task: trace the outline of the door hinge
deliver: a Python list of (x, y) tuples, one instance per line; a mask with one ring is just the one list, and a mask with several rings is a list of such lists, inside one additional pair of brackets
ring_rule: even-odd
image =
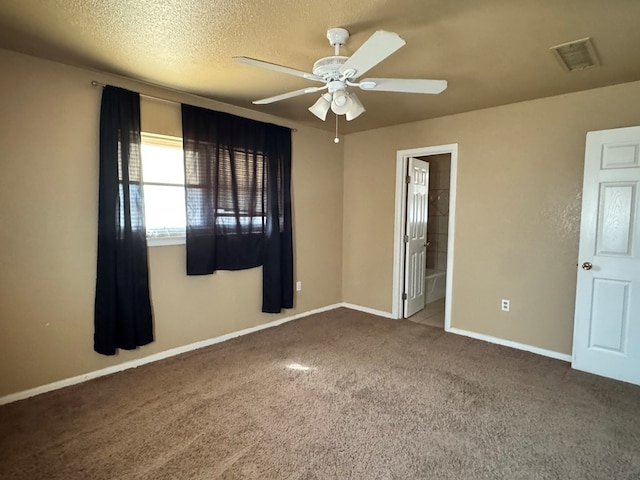
[(409, 237), (408, 235), (404, 235), (404, 243), (408, 243), (409, 241)]
[(407, 293), (403, 293), (402, 295), (402, 299), (405, 300), (407, 300), (408, 296)]
[(411, 182), (411, 176), (409, 175), (407, 175), (405, 179), (406, 184), (410, 184)]

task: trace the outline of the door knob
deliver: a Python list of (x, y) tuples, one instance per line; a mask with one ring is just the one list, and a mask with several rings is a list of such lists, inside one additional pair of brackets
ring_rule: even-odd
[(429, 241), (425, 243), (424, 246), (426, 247), (430, 246), (431, 241), (430, 243)]
[(582, 264), (582, 268), (585, 270), (591, 270), (593, 266), (592, 263), (588, 262), (585, 262)]

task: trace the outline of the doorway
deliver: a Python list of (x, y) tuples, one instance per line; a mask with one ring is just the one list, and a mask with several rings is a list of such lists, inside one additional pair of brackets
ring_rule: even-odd
[(443, 329), (445, 312), (448, 237), (451, 154), (438, 154), (418, 158), (429, 163), (428, 211), (426, 253), (425, 276), (424, 281), (425, 289), (424, 307), (421, 312), (410, 318), (414, 321), (438, 328)]
[(403, 318), (407, 316), (405, 296), (406, 290), (405, 253), (406, 248), (405, 239), (407, 224), (407, 186), (406, 182), (407, 168), (411, 158), (418, 158), (433, 164), (429, 199), (431, 214), (428, 223), (432, 231), (427, 230), (428, 240), (426, 254), (430, 276), (425, 271), (425, 304), (427, 311), (419, 312), (414, 316), (431, 316), (433, 322), (439, 314), (441, 327), (444, 314), (444, 328), (447, 332), (451, 327), (452, 286), (453, 275), (455, 208), (457, 169), (457, 144), (444, 145), (397, 151), (394, 244), (393, 287), (392, 318)]

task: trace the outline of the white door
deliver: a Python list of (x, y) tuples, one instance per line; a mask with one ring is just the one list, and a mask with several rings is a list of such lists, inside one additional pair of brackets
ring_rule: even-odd
[(581, 231), (579, 253), (573, 351), (573, 368), (640, 385), (640, 247), (639, 196), (640, 174), (640, 127), (588, 132), (586, 146)]
[(407, 197), (405, 243), (405, 273), (404, 318), (408, 318), (424, 308), (425, 302), (425, 277), (427, 233), (428, 205), (429, 164), (425, 161), (409, 157), (407, 181)]

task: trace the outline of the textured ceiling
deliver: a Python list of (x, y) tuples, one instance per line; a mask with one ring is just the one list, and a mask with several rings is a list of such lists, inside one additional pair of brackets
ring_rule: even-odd
[[(250, 101), (317, 84), (303, 79), (236, 63), (232, 56), (248, 56), (310, 72), (315, 59), (334, 54), (326, 38), (326, 29), (337, 26), (347, 28), (352, 35), (342, 53), (350, 56), (376, 29), (397, 32), (408, 44), (369, 72), (366, 76), (446, 79), (450, 87), (440, 95), (429, 95), (358, 91), (367, 112), (340, 128), (346, 133), (630, 81), (640, 80), (640, 0), (188, 0), (0, 0), (0, 47), (74, 65), (105, 71), (203, 96), (321, 128), (333, 129), (332, 116), (325, 124), (306, 110), (319, 96), (315, 93), (263, 106), (252, 105)], [(564, 72), (549, 51), (550, 46), (591, 36), (603, 66), (571, 73)]]

